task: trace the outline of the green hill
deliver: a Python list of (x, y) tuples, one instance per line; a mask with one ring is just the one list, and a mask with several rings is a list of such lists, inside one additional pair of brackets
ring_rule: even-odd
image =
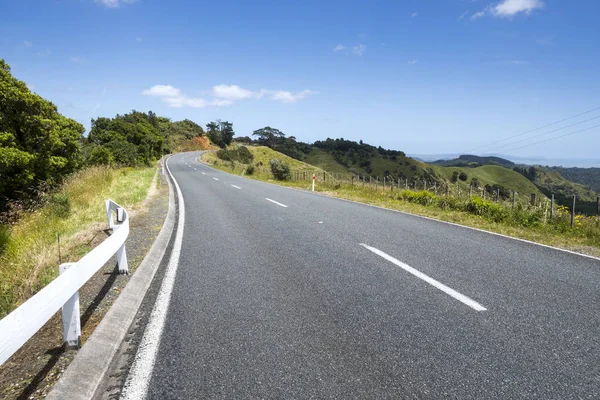
[(445, 160), (438, 160), (431, 163), (434, 164), (444, 166), (459, 166), (457, 167), (469, 166), (474, 167), (482, 165), (498, 165), (507, 167), (511, 167), (515, 165), (515, 163), (509, 160), (498, 157), (490, 156), (485, 157), (473, 155), (460, 155), (457, 159)]

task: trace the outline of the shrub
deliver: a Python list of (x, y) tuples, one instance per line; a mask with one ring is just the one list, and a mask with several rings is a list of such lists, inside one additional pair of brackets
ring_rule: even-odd
[(284, 163), (277, 159), (270, 159), (270, 165), (271, 171), (273, 175), (276, 180), (289, 180), (291, 177), (290, 169), (288, 165)]
[(467, 207), (467, 211), (476, 215), (484, 217), (495, 222), (502, 222), (508, 219), (508, 214), (507, 210), (503, 205), (494, 203), (490, 201), (484, 200), (478, 196), (474, 196), (468, 204)]
[(254, 158), (253, 154), (249, 151), (247, 147), (242, 146), (237, 149), (237, 154), (238, 160), (242, 163), (246, 164), (250, 164)]
[(461, 172), (458, 177), (461, 181), (466, 182), (468, 178), (467, 174), (465, 172)]
[(252, 164), (250, 164), (246, 169), (246, 174), (248, 175), (252, 175), (254, 173), (255, 169), (254, 165)]

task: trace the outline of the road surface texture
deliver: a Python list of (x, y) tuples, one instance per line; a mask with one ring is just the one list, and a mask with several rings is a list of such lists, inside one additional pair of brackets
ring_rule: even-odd
[(150, 365), (143, 365), (151, 373), (141, 393), (151, 399), (232, 398), (442, 398), (561, 399), (598, 398), (600, 391), (600, 261), (595, 259), (409, 215), (338, 200), (229, 175), (196, 162), (199, 153), (186, 153), (171, 157), (167, 164), (180, 188), (186, 205), (180, 256), (159, 343)]

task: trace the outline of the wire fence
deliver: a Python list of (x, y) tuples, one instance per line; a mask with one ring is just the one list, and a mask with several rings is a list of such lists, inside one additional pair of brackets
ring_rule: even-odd
[(463, 200), (470, 199), (476, 196), (482, 199), (497, 203), (509, 208), (520, 207), (529, 210), (542, 210), (549, 218), (553, 218), (559, 206), (563, 211), (567, 206), (573, 217), (577, 214), (600, 215), (600, 197), (597, 198), (595, 203), (582, 201), (573, 196), (567, 205), (563, 196), (562, 205), (558, 203), (555, 195), (551, 193), (548, 197), (538, 192), (532, 193), (520, 193), (502, 188), (475, 186), (459, 180), (455, 182), (441, 182), (424, 179), (396, 178), (354, 174), (320, 172), (314, 173), (307, 171), (292, 171), (291, 179), (295, 181), (305, 181), (310, 183), (314, 177), (316, 184), (328, 188), (338, 189), (342, 188), (349, 189), (353, 188), (367, 190), (384, 195), (405, 190), (416, 192), (423, 191), (429, 192), (437, 196), (445, 196)]

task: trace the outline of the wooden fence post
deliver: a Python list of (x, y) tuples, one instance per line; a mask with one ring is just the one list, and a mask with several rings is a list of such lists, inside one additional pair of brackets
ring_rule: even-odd
[(575, 217), (576, 199), (576, 195), (574, 195), (573, 198), (573, 205), (571, 215), (571, 227), (573, 227), (575, 222)]

